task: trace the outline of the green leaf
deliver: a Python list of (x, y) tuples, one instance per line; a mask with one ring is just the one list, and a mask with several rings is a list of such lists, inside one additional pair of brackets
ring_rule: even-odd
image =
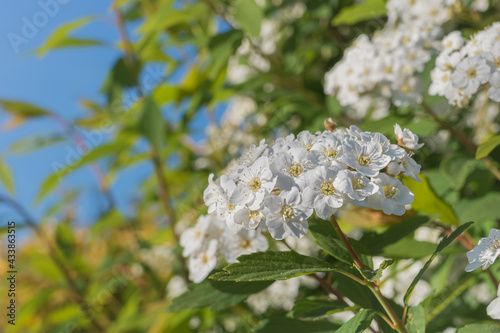
[(36, 106), (22, 102), (9, 100), (0, 100), (0, 107), (6, 111), (14, 115), (23, 117), (27, 118), (45, 116), (50, 114), (50, 112)]
[(499, 144), (500, 146), (500, 135), (495, 135), (487, 140), (487, 141), (478, 146), (476, 153), (476, 159), (481, 159), (487, 157)]
[(240, 26), (244, 31), (252, 36), (258, 36), (260, 32), (262, 20), (264, 16), (262, 8), (258, 6), (254, 0), (235, 0), (234, 3), (234, 12), (233, 16), (238, 22)]
[(13, 176), (11, 171), (9, 167), (4, 161), (1, 157), (0, 159), (0, 180), (7, 190), (12, 194), (15, 192)]
[(148, 140), (155, 151), (160, 155), (165, 136), (165, 123), (159, 108), (153, 98), (149, 97), (143, 101), (142, 114), (141, 118), (139, 122), (139, 130), (142, 135)]
[(384, 269), (385, 269), (394, 263), (394, 259), (389, 259), (391, 260), (385, 260), (381, 263), (380, 267), (376, 270), (374, 270), (364, 269), (360, 270), (361, 274), (368, 280), (371, 281), (375, 281), (381, 278)]
[(500, 218), (500, 205), (498, 204), (500, 201), (500, 192), (490, 192), (482, 197), (473, 199), (464, 199), (460, 201), (456, 204), (456, 210), (461, 222), (471, 220), (482, 221), (488, 219), (495, 219)]
[(274, 333), (278, 332), (297, 333), (329, 333), (334, 332), (339, 326), (327, 321), (305, 321), (301, 320), (282, 317), (276, 317), (264, 322), (265, 325), (263, 327), (256, 329), (256, 333)]
[(377, 18), (386, 14), (385, 1), (381, 0), (365, 0), (364, 2), (353, 5), (348, 7), (344, 7), (334, 18), (332, 22), (334, 26), (343, 25), (353, 25), (357, 23), (365, 20)]
[(239, 262), (229, 265), (224, 268), (224, 272), (219, 272), (209, 277), (212, 279), (222, 281), (255, 281), (282, 280), (313, 273), (320, 272), (329, 272), (340, 271), (335, 266), (323, 260), (317, 258), (305, 256), (293, 251), (268, 251), (264, 252), (258, 252), (238, 257)]
[(100, 158), (115, 153), (119, 152), (128, 147), (128, 143), (122, 141), (114, 142), (102, 145), (91, 151), (79, 160), (73, 164), (69, 165), (60, 165), (60, 168), (47, 178), (44, 181), (34, 202), (38, 202), (54, 190), (56, 186), (62, 179), (64, 177), (71, 172), (87, 164), (94, 162)]
[(406, 236), (412, 233), (421, 226), (429, 221), (429, 218), (426, 216), (415, 216), (404, 220), (390, 227), (385, 231), (379, 234), (373, 233), (366, 233), (363, 237), (360, 242), (368, 248), (373, 255), (377, 255), (381, 253), (385, 247), (396, 243), (402, 239)]
[(456, 282), (452, 284), (447, 286), (447, 288), (438, 294), (434, 294), (430, 296), (421, 303), (425, 308), (425, 321), (428, 323), (436, 317), (443, 311), (449, 307), (455, 299), (465, 292), (468, 288), (478, 283), (478, 274), (471, 273), (465, 274)]
[(9, 148), (12, 153), (21, 154), (27, 154), (54, 144), (66, 142), (68, 138), (61, 134), (55, 133), (47, 133), (49, 134), (44, 134), (29, 136), (21, 139), (13, 143)]
[(62, 223), (57, 226), (55, 235), (56, 243), (58, 247), (64, 255), (68, 258), (72, 256), (75, 250), (76, 242), (73, 232), (68, 224)]
[(468, 155), (456, 154), (448, 154), (442, 161), (440, 165), (440, 170), (443, 175), (447, 178), (454, 188), (456, 190), (460, 190), (465, 184), (467, 178), (470, 174), (481, 162), (471, 159)]
[(407, 290), (404, 297), (404, 304), (407, 305), (413, 291), (416, 285), (435, 257), (456, 238), (462, 233), (471, 225), (475, 222), (468, 222), (461, 225), (448, 236), (442, 239), (442, 241), (438, 245), (435, 252), (433, 254), (428, 260), (416, 276)]
[(426, 325), (425, 316), (425, 312), (423, 307), (421, 306), (415, 306), (409, 308), (407, 317), (406, 322), (406, 328), (408, 331), (408, 333), (425, 333), (425, 323)]
[(335, 230), (330, 222), (318, 219), (310, 218), (309, 221), (309, 230), (314, 239), (315, 244), (330, 255), (340, 261), (350, 265), (353, 263), (352, 259), (342, 242), (338, 238)]
[(330, 315), (334, 313), (346, 311), (350, 311), (355, 310), (359, 308), (359, 306), (349, 307), (343, 302), (338, 301), (334, 300), (324, 300), (306, 299), (304, 300), (297, 300), (293, 308), (292, 313), (293, 317), (299, 319), (303, 319), (314, 320), (321, 319)]
[(207, 74), (210, 79), (215, 79), (219, 73), (227, 64), (228, 59), (232, 56), (238, 47), (241, 43), (243, 36), (242, 32), (238, 30), (229, 30), (231, 31), (214, 36), (210, 41), (209, 45), (211, 62), (209, 66)]
[[(402, 259), (419, 259), (433, 254), (435, 250), (435, 244), (430, 242), (418, 241), (412, 238), (405, 238), (394, 244), (392, 244), (384, 248), (380, 255), (386, 257)], [(460, 253), (464, 251), (461, 246), (457, 247), (450, 246), (443, 251), (444, 254)]]
[(176, 312), (184, 309), (201, 308), (208, 307), (214, 311), (221, 310), (239, 303), (249, 296), (266, 288), (273, 283), (268, 281), (260, 282), (220, 282), (207, 279), (200, 283), (190, 285), (187, 291), (174, 299), (167, 309), (170, 312)]
[(361, 333), (365, 331), (365, 329), (369, 327), (372, 321), (376, 314), (376, 311), (371, 309), (367, 309), (359, 312), (352, 318), (347, 322), (340, 327), (335, 333)]
[(88, 16), (62, 25), (55, 30), (50, 37), (46, 40), (44, 44), (36, 50), (36, 53), (41, 56), (45, 54), (49, 51), (54, 49), (68, 47), (76, 47), (93, 46), (99, 45), (103, 44), (99, 41), (88, 39), (83, 39), (73, 38), (69, 36), (73, 31), (78, 29), (82, 27), (94, 19), (92, 18), (94, 17)]
[(484, 333), (498, 333), (500, 330), (500, 325), (488, 324), (470, 324), (458, 329), (457, 333), (479, 333), (477, 332)]
[(437, 196), (430, 186), (426, 177), (422, 174), (420, 174), (421, 184), (407, 177), (402, 181), (414, 194), (414, 201), (412, 204), (412, 208), (417, 211), (422, 212), (427, 215), (436, 215), (444, 223), (450, 225), (459, 225), (458, 219), (451, 207)]

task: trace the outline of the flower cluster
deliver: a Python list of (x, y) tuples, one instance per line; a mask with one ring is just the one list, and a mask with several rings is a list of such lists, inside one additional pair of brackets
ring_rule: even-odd
[(183, 248), (183, 256), (188, 258), (189, 279), (196, 283), (201, 282), (216, 266), (220, 259), (225, 259), (227, 263), (232, 263), (236, 262), (236, 258), (241, 255), (259, 251), (265, 251), (268, 247), (268, 241), (260, 231), (243, 229), (235, 234), (228, 230), (224, 222), (218, 220), (217, 215), (201, 215), (194, 227), (187, 229), (181, 234), (180, 243)]
[(468, 106), (470, 98), (480, 90), (483, 86), (489, 86), (487, 94), (490, 99), (496, 102), (500, 102), (500, 22), (496, 22), (488, 28), (476, 34), (466, 43), (459, 31), (454, 31), (444, 38), (442, 42), (442, 51), (436, 59), (436, 66), (431, 73), (432, 83), (429, 89), (429, 94), (434, 95), (445, 96), (450, 104), (460, 107), (464, 107)]
[(364, 116), (369, 109), (373, 108), (373, 118), (380, 118), (385, 116), (390, 102), (397, 106), (403, 106), (417, 104), (422, 101), (422, 81), (414, 74), (423, 71), (425, 64), (430, 60), (443, 33), (442, 25), (451, 20), (454, 16), (453, 10), (455, 1), (442, 0), (438, 1), (432, 0), (413, 1), (389, 0), (387, 4), (388, 20), (386, 25), (371, 39), (366, 35), (362, 35), (345, 51), (343, 59), (334, 66), (325, 76), (325, 93), (335, 95), (342, 106), (351, 106), (359, 116)]
[(242, 158), (229, 167), (226, 173), (215, 180), (213, 173), (209, 178), (209, 185), (204, 193), (204, 198), (209, 214), (215, 214), (219, 220), (225, 221), (227, 228), (235, 232), (260, 228), (269, 232), (273, 238), (280, 240), (288, 236), (299, 238), (305, 235), (309, 229), (307, 219), (315, 212), (321, 219), (327, 219), (340, 208), (348, 203), (383, 211), (387, 214), (401, 215), (405, 213), (405, 205), (413, 203), (413, 194), (396, 176), (404, 174), (418, 181), (420, 167), (402, 146), (409, 150), (419, 148), (418, 137), (409, 131), (396, 126), (396, 133), (400, 146), (391, 143), (386, 137), (379, 133), (364, 132), (354, 125), (346, 130), (325, 131), (314, 134), (306, 131), (302, 132), (296, 137), (292, 135), (277, 140), (273, 145), (269, 146), (262, 140), (258, 146), (252, 146)]

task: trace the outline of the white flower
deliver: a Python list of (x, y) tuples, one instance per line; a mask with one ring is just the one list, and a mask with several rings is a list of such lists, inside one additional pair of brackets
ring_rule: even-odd
[(247, 230), (243, 229), (235, 235), (226, 233), (223, 240), (224, 244), (224, 254), (225, 258), (228, 263), (233, 263), (237, 261), (236, 258), (242, 255), (260, 251), (266, 251), (269, 245), (266, 237), (259, 232), (254, 230)]
[(467, 96), (471, 96), (476, 93), (480, 85), (486, 83), (490, 76), (490, 67), (487, 65), (486, 60), (479, 56), (474, 56), (474, 57), (463, 59), (457, 66), (453, 72), (451, 76), (451, 80), (454, 87), (461, 88), (463, 89), (463, 93)]
[(400, 165), (404, 174), (410, 177), (416, 181), (421, 183), (421, 181), (418, 176), (420, 172), (421, 166), (414, 161), (407, 153), (403, 158), (400, 159)]
[(272, 155), (270, 164), (273, 168), (273, 171), (278, 174), (278, 180), (275, 186), (281, 190), (289, 190), (294, 186), (298, 186), (302, 189), (305, 185), (305, 172), (313, 167), (309, 152), (304, 148), (290, 148), (287, 152), (283, 152)]
[(241, 227), (234, 223), (234, 214), (238, 207), (238, 204), (241, 200), (241, 191), (237, 191), (237, 187), (234, 181), (227, 176), (223, 175), (218, 179), (221, 185), (213, 187), (217, 194), (214, 200), (209, 208), (209, 212), (216, 212), (221, 220), (225, 221), (227, 226), (235, 232), (239, 231)]
[(187, 229), (181, 234), (180, 240), (180, 244), (183, 248), (183, 256), (187, 257), (199, 250), (202, 246), (208, 229), (211, 222), (211, 216), (199, 216), (198, 221), (194, 227)]
[(247, 229), (256, 229), (259, 225), (263, 219), (263, 216), (260, 209), (258, 210), (252, 210), (247, 207), (243, 207), (236, 211), (234, 215), (234, 222), (242, 226)]
[(342, 141), (338, 138), (334, 132), (326, 131), (321, 134), (321, 135), (319, 140), (311, 147), (311, 152), (318, 152), (318, 164), (326, 166), (337, 166), (341, 168), (345, 168), (345, 163), (342, 162), (342, 157), (343, 153), (342, 148)]
[(487, 94), (490, 99), (496, 102), (500, 102), (500, 71), (495, 71), (492, 75), (489, 81), (490, 87)]
[(373, 140), (369, 142), (365, 142), (361, 143), (353, 139), (346, 139), (344, 142), (344, 162), (349, 166), (369, 177), (376, 176), (380, 170), (387, 166), (387, 165), (391, 160), (390, 156), (384, 155), (380, 143)]
[(476, 246), (472, 250), (467, 252), (467, 255), (469, 263), (465, 269), (468, 272), (472, 271), (482, 266), (484, 270), (488, 268), (496, 259), (500, 253), (500, 229), (490, 229), (489, 237), (485, 238), (481, 238)]
[(497, 291), (497, 295), (498, 297), (496, 298), (488, 305), (487, 310), (487, 314), (492, 318), (497, 320), (500, 319), (500, 286), (499, 286)]
[(464, 42), (464, 40), (460, 31), (453, 31), (443, 38), (442, 43), (443, 47), (443, 51), (447, 53), (451, 53), (451, 52), (459, 49), (463, 46)]
[(312, 215), (313, 209), (303, 205), (299, 191), (297, 187), (292, 187), (291, 191), (283, 191), (277, 196), (273, 196), (273, 195), (266, 197), (264, 203), (266, 210), (264, 214), (266, 218), (266, 224), (273, 238), (280, 240), (289, 235), (299, 239), (306, 234), (308, 229), (308, 225), (307, 218)]
[(389, 215), (393, 214), (398, 215), (403, 215), (405, 212), (405, 205), (412, 204), (414, 197), (413, 193), (396, 178), (391, 177), (385, 174), (380, 174), (376, 177), (372, 178), (372, 181), (379, 187), (379, 191), (372, 196), (367, 198), (369, 206), (376, 209), (382, 209), (384, 213)]
[(255, 210), (260, 206), (264, 199), (265, 194), (271, 192), (276, 184), (277, 178), (269, 168), (269, 160), (267, 156), (261, 156), (250, 166), (243, 169), (241, 173), (236, 191), (238, 194), (233, 194), (233, 199), (231, 203), (234, 205), (243, 205), (247, 204), (249, 208)]
[(398, 144), (412, 150), (416, 150), (421, 148), (424, 144), (418, 144), (418, 140), (419, 140), (418, 136), (414, 134), (408, 129), (401, 130), (401, 127), (397, 124), (395, 124), (394, 127), (395, 135), (398, 141)]
[(306, 174), (307, 187), (304, 191), (302, 196), (304, 205), (308, 207), (313, 208), (318, 216), (323, 219), (329, 219), (331, 215), (335, 213), (337, 209), (343, 205), (343, 196), (334, 185), (334, 181), (337, 177), (338, 170), (333, 168), (328, 168), (324, 166), (319, 166)]
[(351, 199), (359, 201), (363, 201), (365, 198), (374, 194), (379, 190), (378, 186), (372, 182), (366, 177), (362, 174), (358, 172), (354, 172), (349, 170), (340, 170), (334, 182), (335, 188), (344, 193)]
[(210, 273), (215, 267), (217, 263), (217, 256), (216, 256), (218, 241), (213, 239), (209, 243), (207, 247), (204, 251), (199, 252), (196, 256), (191, 256), (188, 261), (189, 275), (189, 279), (194, 282), (198, 283), (204, 280)]

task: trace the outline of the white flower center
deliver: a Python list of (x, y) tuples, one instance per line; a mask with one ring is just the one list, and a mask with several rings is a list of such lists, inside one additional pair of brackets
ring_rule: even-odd
[(396, 187), (389, 185), (385, 185), (387, 186), (383, 187), (383, 191), (386, 198), (392, 199), (398, 192), (398, 190)]
[(368, 166), (370, 164), (370, 160), (369, 156), (364, 155), (360, 155), (357, 160), (360, 166)]
[(352, 185), (354, 190), (361, 190), (365, 188), (365, 186), (363, 180), (360, 178), (353, 178), (352, 181)]
[(322, 193), (328, 196), (333, 195), (336, 191), (336, 190), (332, 182), (326, 182), (321, 185), (321, 189)]
[(338, 151), (332, 148), (331, 148), (324, 150), (324, 156), (328, 158), (335, 159), (337, 157), (338, 153)]
[(251, 241), (249, 239), (243, 238), (240, 241), (240, 247), (243, 249), (249, 249), (251, 246)]
[(476, 78), (477, 72), (475, 68), (469, 68), (466, 72), (467, 77), (470, 79), (472, 79)]
[(285, 220), (292, 218), (295, 214), (294, 213), (294, 209), (289, 205), (285, 205), (287, 204), (283, 205), (280, 211), (281, 214)]
[(229, 203), (231, 202), (227, 201), (227, 206), (228, 210), (234, 210), (235, 208), (235, 206)]
[(254, 211), (250, 211), (249, 215), (249, 219), (251, 220), (255, 220), (259, 215), (259, 211), (253, 210)]
[(255, 192), (259, 190), (260, 189), (262, 184), (260, 179), (257, 177), (256, 177), (250, 181), (249, 186), (251, 190)]
[(203, 253), (201, 260), (202, 264), (205, 265), (208, 263), (209, 259), (207, 254), (205, 253)]
[(308, 152), (310, 152), (311, 148), (312, 148), (312, 145), (310, 144), (305, 144), (305, 147)]
[(304, 169), (302, 165), (297, 163), (295, 163), (290, 167), (289, 171), (290, 175), (294, 177), (298, 177), (303, 171)]

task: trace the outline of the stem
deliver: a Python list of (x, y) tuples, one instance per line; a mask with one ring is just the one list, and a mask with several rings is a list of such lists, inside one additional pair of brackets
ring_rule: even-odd
[[(459, 141), (465, 145), (469, 152), (475, 155), (477, 150), (476, 146), (465, 133), (457, 130), (451, 125), (439, 118), (435, 112), (424, 102), (421, 104), (426, 112), (442, 127), (447, 130)], [(488, 157), (481, 158), (486, 166), (495, 177), (500, 181), (500, 171), (494, 164), (492, 160)]]
[[(407, 333), (406, 329), (403, 323), (399, 318), (387, 300), (382, 294), (377, 284), (371, 281), (366, 280), (361, 282), (363, 284), (367, 286), (371, 290), (390, 318), (392, 323), (390, 323), (391, 327), (392, 327), (399, 332)], [(354, 250), (351, 245), (346, 235), (342, 231), (334, 215), (332, 215), (330, 219), (334, 228), (345, 245), (356, 265), (360, 269), (364, 269), (364, 266)], [(356, 279), (361, 281), (360, 279), (356, 278)]]
[(346, 247), (348, 251), (358, 268), (363, 269), (365, 268), (361, 261), (352, 247), (347, 237), (342, 231), (334, 215), (332, 215), (330, 219), (334, 228), (342, 241)]
[(346, 303), (346, 302), (342, 295), (330, 284), (324, 279), (318, 276), (317, 274), (313, 273), (308, 275), (310, 276), (317, 280), (322, 287), (328, 292), (336, 296), (338, 300), (344, 303)]
[(405, 333), (407, 332), (405, 327), (403, 323), (399, 318), (385, 297), (383, 296), (378, 287), (371, 283), (368, 286), (377, 299), (384, 309), (389, 316), (392, 322), (391, 326), (399, 332), (403, 332)]

